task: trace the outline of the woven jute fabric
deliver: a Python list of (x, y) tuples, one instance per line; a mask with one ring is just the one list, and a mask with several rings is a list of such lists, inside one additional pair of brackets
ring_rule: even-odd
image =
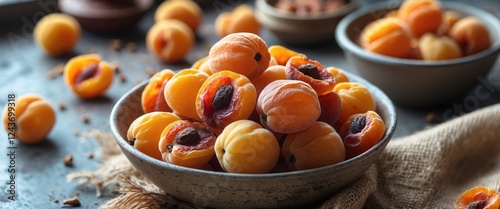
[[(318, 204), (320, 209), (365, 208), (369, 209), (388, 208), (454, 208), (454, 203), (460, 194), (466, 190), (476, 186), (484, 186), (494, 189), (500, 189), (500, 103), (471, 112), (409, 136), (393, 139), (388, 145), (376, 163), (367, 170), (364, 176), (346, 188), (340, 191), (324, 202)], [(198, 208), (195, 206), (181, 202), (167, 195), (137, 172), (120, 151), (117, 145), (109, 134), (94, 134), (88, 137), (93, 137), (103, 144), (102, 158), (103, 162), (102, 168), (96, 171), (85, 171), (73, 173), (67, 177), (71, 180), (79, 179), (95, 185), (100, 195), (100, 189), (110, 184), (117, 184), (120, 195), (100, 206), (101, 209), (116, 208), (167, 208), (171, 207), (182, 208)]]

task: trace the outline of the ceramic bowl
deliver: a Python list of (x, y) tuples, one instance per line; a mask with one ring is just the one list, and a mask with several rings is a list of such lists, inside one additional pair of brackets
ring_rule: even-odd
[(150, 157), (137, 150), (126, 141), (127, 130), (134, 119), (143, 114), (140, 103), (142, 91), (147, 83), (140, 84), (124, 95), (113, 107), (110, 118), (111, 130), (119, 146), (132, 165), (153, 183), (167, 193), (179, 199), (202, 207), (239, 209), (250, 208), (300, 208), (323, 201), (334, 193), (347, 186), (362, 176), (369, 167), (373, 164), (389, 142), (396, 127), (396, 112), (391, 100), (380, 90), (354, 74), (348, 74), (351, 80), (364, 84), (372, 93), (376, 101), (377, 111), (382, 118), (386, 125), (386, 132), (382, 139), (373, 147), (364, 153), (358, 156), (334, 165), (308, 170), (278, 173), (260, 174), (238, 174), (187, 168), (170, 164)]
[(488, 12), (463, 3), (451, 2), (442, 2), (443, 8), (457, 11), (465, 16), (474, 16), (481, 19), (489, 30), (492, 43), (491, 47), (479, 53), (469, 56), (452, 60), (430, 62), (426, 61), (394, 58), (364, 51), (356, 42), (362, 29), (369, 23), (391, 11), (399, 7), (399, 3), (387, 1), (364, 7), (348, 15), (337, 24), (336, 35), (337, 42), (344, 52), (348, 60), (354, 67), (358, 74), (384, 91), (395, 103), (411, 107), (429, 107), (447, 104), (459, 98), (485, 78), (494, 66), (500, 52), (500, 20)]
[(349, 0), (348, 3), (340, 7), (336, 11), (322, 13), (321, 15), (301, 16), (291, 13), (286, 13), (278, 10), (273, 6), (277, 0), (258, 0), (255, 4), (255, 9), (256, 17), (262, 26), (266, 28), (282, 41), (292, 44), (310, 44), (324, 42), (330, 40), (334, 40), (334, 33), (337, 23), (347, 14), (358, 8), (359, 6), (358, 0)]

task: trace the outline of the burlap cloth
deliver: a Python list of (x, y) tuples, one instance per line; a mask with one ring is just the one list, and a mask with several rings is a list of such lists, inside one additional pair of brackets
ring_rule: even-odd
[[(481, 185), (491, 188), (500, 189), (500, 104), (486, 107), (450, 120), (412, 135), (392, 140), (387, 147), (376, 164), (371, 167), (362, 178), (314, 208), (454, 208), (453, 203), (462, 192), (470, 188)], [(102, 187), (111, 184), (118, 185), (120, 195), (104, 203), (100, 208), (171, 208), (197, 208), (194, 206), (180, 202), (165, 194), (136, 171), (121, 152), (110, 134), (94, 133), (89, 136), (96, 138), (102, 145), (102, 168), (96, 171), (83, 171), (74, 173), (67, 176), (71, 180), (79, 179), (97, 186), (98, 196)]]

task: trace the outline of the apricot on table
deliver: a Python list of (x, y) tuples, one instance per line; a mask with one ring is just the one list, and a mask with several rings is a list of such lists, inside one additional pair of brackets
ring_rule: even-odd
[(158, 22), (162, 20), (169, 19), (174, 19), (179, 20), (187, 24), (195, 34), (199, 27), (202, 22), (203, 18), (203, 11), (200, 7), (195, 1), (189, 0), (165, 0), (159, 5), (155, 11), (154, 18), (155, 22)]
[(346, 159), (350, 159), (359, 155), (365, 152), (372, 147), (381, 140), (385, 133), (385, 125), (380, 116), (374, 111), (366, 111), (368, 112), (355, 114), (349, 117), (347, 121), (343, 124), (339, 132), (344, 144), (345, 148), (346, 155)]
[(370, 91), (365, 86), (360, 83), (354, 82), (344, 82), (336, 85), (333, 91), (337, 93), (341, 99), (341, 111), (338, 119), (338, 123), (344, 124), (350, 116), (359, 113), (364, 113), (368, 111), (375, 111), (375, 107), (376, 108), (374, 99)]
[(267, 85), (262, 91), (257, 100), (257, 112), (260, 116), (261, 124), (265, 127), (279, 133), (292, 133), (301, 131), (312, 125), (319, 117), (321, 113), (321, 108), (316, 91), (308, 84), (299, 80), (276, 80)]
[(160, 60), (167, 63), (175, 63), (180, 61), (184, 59), (184, 58), (194, 45), (195, 43), (195, 37), (193, 32), (186, 23), (176, 19), (165, 19), (157, 22), (151, 27), (147, 33), (146, 38), (146, 45), (149, 51), (153, 54)]
[(494, 189), (490, 189), (484, 186), (477, 186), (463, 192), (456, 200), (454, 205), (456, 209), (496, 209), (500, 208), (500, 192)]
[(252, 80), (261, 75), (267, 68), (270, 62), (270, 55), (265, 42), (262, 38), (255, 34), (244, 32), (240, 32), (227, 35), (214, 44), (210, 49), (209, 54), (209, 62), (210, 68), (214, 73), (217, 72), (227, 70), (241, 74)]
[(3, 116), (2, 116), (4, 128), (9, 134), (12, 133), (9, 137), (13, 137), (23, 144), (36, 144), (44, 141), (52, 129), (56, 121), (56, 114), (53, 107), (49, 101), (37, 94), (25, 94), (15, 99), (15, 102), (11, 103), (7, 103), (3, 111)]
[(254, 86), (246, 76), (230, 71), (221, 71), (213, 74), (203, 83), (198, 92), (196, 98), (196, 111), (201, 120), (209, 126), (216, 129), (221, 129), (233, 122), (238, 120), (247, 119), (251, 114), (255, 107), (257, 96), (256, 90)]
[(220, 165), (225, 171), (233, 173), (245, 173), (250, 174), (267, 173), (271, 172), (276, 165), (280, 154), (280, 147), (277, 140), (271, 132), (255, 122), (248, 120), (238, 120), (226, 126), (221, 134), (217, 138), (215, 145), (215, 152)]
[(33, 32), (35, 40), (35, 42), (49, 54), (53, 56), (58, 56), (66, 54), (72, 50), (75, 46), (79, 40), (81, 35), (81, 27), (78, 21), (73, 17), (69, 15), (61, 13), (53, 13), (45, 16), (37, 22)]
[(418, 45), (421, 56), (423, 60), (445, 60), (454, 59), (462, 57), (462, 52), (460, 48), (456, 42), (452, 39), (446, 36), (438, 36), (431, 33), (427, 33), (422, 36), (418, 41)]
[(345, 160), (345, 149), (341, 138), (334, 128), (326, 123), (322, 122), (316, 122), (306, 129), (299, 132), (288, 134), (283, 143), (282, 153), (290, 170), (303, 170), (316, 168), (335, 164)]
[(172, 112), (172, 109), (168, 105), (165, 99), (164, 93), (164, 89), (167, 82), (174, 76), (175, 72), (169, 69), (165, 69), (156, 73), (150, 78), (149, 82), (145, 87), (141, 95), (141, 106), (144, 112), (147, 113), (157, 111)]
[(469, 16), (470, 17), (465, 17), (457, 21), (450, 30), (449, 35), (452, 39), (456, 41), (462, 50), (463, 54), (466, 56), (478, 53), (490, 47), (491, 43), (490, 35), (488, 30), (481, 20), (475, 17)]
[(418, 38), (426, 33), (435, 33), (440, 26), (441, 26), (443, 14), (442, 6), (438, 0), (407, 0), (403, 2), (398, 11), (398, 18), (407, 24), (409, 29), (414, 37)]
[(127, 139), (130, 145), (134, 146), (136, 149), (149, 156), (162, 161), (162, 156), (158, 148), (158, 145), (162, 131), (171, 123), (175, 121), (182, 120), (177, 116), (170, 112), (150, 112), (146, 113), (135, 119), (129, 127), (127, 133)]
[(411, 43), (412, 37), (406, 26), (402, 21), (397, 18), (393, 17), (386, 17), (374, 21), (369, 24), (362, 30), (360, 35), (359, 42), (360, 46), (366, 50), (379, 54), (393, 57), (402, 58), (406, 57), (410, 54), (412, 47)]
[(304, 81), (308, 84), (315, 90), (318, 95), (322, 95), (331, 92), (335, 85), (335, 78), (322, 64), (315, 60), (308, 59), (307, 57), (299, 56), (295, 56), (290, 58), (286, 64), (286, 73), (287, 79)]
[(216, 137), (210, 129), (203, 124), (198, 122), (193, 122), (186, 120), (181, 120), (170, 123), (162, 132), (158, 146), (163, 160), (169, 163), (181, 166), (193, 168), (200, 168), (208, 164), (211, 159), (215, 155), (214, 148)]
[(193, 69), (188, 68), (181, 70), (174, 75), (166, 85), (163, 93), (167, 103), (175, 113), (189, 119), (197, 121), (201, 121), (196, 109), (196, 101), (198, 92), (203, 84), (209, 77), (206, 73)]
[(71, 58), (66, 64), (64, 68), (64, 79), (67, 86), (77, 95), (81, 98), (86, 99), (96, 98), (104, 93), (112, 83), (116, 68), (106, 61), (101, 60), (101, 56), (97, 54), (84, 54), (86, 55), (81, 55)]
[(233, 33), (242, 32), (246, 32), (256, 34), (258, 35), (260, 32), (260, 24), (256, 18), (252, 7), (246, 4), (241, 4), (235, 8), (231, 11), (227, 11), (220, 13), (217, 17), (215, 21), (215, 30), (217, 35), (221, 38)]

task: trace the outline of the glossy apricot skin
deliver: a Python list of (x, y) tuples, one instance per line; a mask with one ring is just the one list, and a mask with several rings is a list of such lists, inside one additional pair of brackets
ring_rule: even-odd
[(279, 65), (286, 65), (286, 64), (291, 57), (299, 56), (303, 57), (307, 57), (306, 55), (292, 50), (287, 47), (280, 45), (271, 45), (273, 46), (269, 46), (268, 50), (272, 58), (276, 59), (276, 63)]
[(216, 137), (210, 129), (202, 123), (185, 120), (180, 120), (171, 123), (162, 131), (158, 145), (163, 161), (176, 165), (192, 168), (200, 168), (206, 165), (212, 158), (215, 155), (214, 148)]
[(452, 39), (446, 36), (438, 36), (431, 33), (428, 33), (419, 38), (418, 44), (419, 50), (421, 54), (423, 60), (431, 61), (444, 60), (456, 59), (462, 57), (462, 52), (458, 44)]
[(53, 56), (59, 56), (70, 53), (78, 42), (80, 38), (81, 34), (81, 27), (78, 21), (73, 17), (69, 15), (61, 13), (53, 13), (45, 16), (37, 22), (33, 32), (34, 38), (36, 43), (47, 53)]
[(397, 18), (393, 17), (386, 17), (384, 18), (378, 19), (371, 23), (366, 26), (361, 32), (359, 40), (359, 43), (362, 48), (368, 51), (378, 54), (399, 58), (403, 58), (407, 57), (410, 53), (412, 48), (411, 39), (412, 41), (412, 36), (408, 30), (406, 25), (402, 21)]
[(344, 82), (336, 85), (333, 91), (339, 95), (341, 99), (341, 111), (338, 119), (338, 123), (343, 124), (347, 121), (350, 116), (359, 113), (364, 113), (368, 111), (375, 111), (375, 102), (373, 97), (369, 90), (363, 85), (359, 83), (355, 82)]
[(398, 11), (398, 18), (407, 24), (409, 29), (414, 37), (418, 38), (426, 33), (435, 33), (442, 23), (442, 19), (443, 13), (442, 6), (438, 0), (407, 0), (403, 2)]
[(175, 74), (175, 72), (169, 69), (165, 69), (156, 73), (150, 78), (149, 82), (145, 87), (141, 95), (141, 106), (144, 113), (154, 112), (155, 111), (172, 112), (172, 109), (168, 105), (165, 99), (164, 93), (164, 88), (167, 83)]
[(257, 78), (251, 81), (254, 85), (258, 94), (270, 83), (276, 80), (285, 80), (287, 79), (285, 70), (285, 66), (281, 65), (273, 65), (275, 66), (270, 66)]
[(233, 33), (244, 32), (252, 33), (258, 35), (260, 32), (260, 24), (256, 18), (252, 7), (246, 4), (242, 4), (230, 11), (221, 12), (217, 17), (215, 21), (215, 30), (217, 35), (221, 38)]
[(196, 106), (196, 100), (198, 92), (203, 84), (209, 77), (206, 73), (199, 71), (195, 69), (183, 69), (176, 73), (170, 80), (166, 85), (163, 93), (167, 103), (175, 113), (195, 121), (201, 121), (201, 120), (197, 113)]
[[(255, 87), (248, 78), (240, 74), (229, 71), (221, 71), (213, 74), (202, 84), (197, 94), (195, 103), (196, 105), (196, 112), (203, 122), (212, 128), (221, 129), (233, 122), (238, 120), (247, 119), (251, 114), (256, 105), (257, 95)], [(230, 87), (232, 92), (224, 96), (228, 99), (226, 105), (218, 107), (216, 100), (219, 90), (223, 86)]]
[(97, 54), (84, 54), (86, 55), (81, 55), (71, 58), (66, 64), (64, 68), (64, 80), (66, 84), (70, 89), (73, 92), (79, 97), (85, 99), (91, 99), (102, 95), (111, 85), (115, 74), (115, 68), (108, 62), (101, 60), (101, 56)]
[(8, 137), (12, 137), (24, 144), (38, 144), (44, 141), (54, 126), (56, 121), (56, 114), (52, 105), (48, 100), (37, 94), (30, 93), (15, 98), (15, 103), (7, 103), (3, 111), (2, 119), (5, 131), (8, 133)]
[(286, 73), (287, 79), (294, 80), (300, 80), (305, 82), (311, 86), (315, 90), (318, 95), (322, 95), (331, 92), (335, 85), (335, 78), (322, 64), (315, 60), (308, 59), (307, 57), (299, 56), (295, 56), (290, 58), (286, 64)]
[(472, 208), (491, 209), (496, 209), (500, 208), (500, 193), (498, 190), (492, 189), (482, 186), (477, 186), (463, 192), (457, 199), (454, 204), (455, 209), (468, 209)]
[(360, 113), (352, 115), (342, 126), (339, 132), (344, 144), (345, 148), (346, 155), (346, 159), (350, 159), (359, 155), (365, 152), (379, 142), (385, 134), (385, 125), (383, 121), (379, 115), (374, 111), (368, 111), (365, 113)]
[(215, 73), (221, 71), (229, 70), (243, 75), (252, 80), (258, 77), (266, 70), (269, 65), (270, 59), (270, 55), (267, 49), (267, 45), (263, 39), (257, 35), (245, 32), (239, 32), (230, 34), (222, 38), (211, 47), (209, 53), (209, 63), (211, 71)]
[(189, 0), (168, 0), (163, 2), (156, 8), (154, 15), (154, 19), (156, 23), (162, 20), (169, 19), (176, 19), (186, 23), (195, 34), (203, 20), (203, 15), (204, 17), (203, 11), (199, 5), (195, 1)]
[(280, 148), (276, 139), (272, 133), (257, 123), (249, 120), (238, 120), (225, 127), (223, 132), (217, 138), (215, 145), (215, 152), (221, 166), (225, 171), (233, 173), (258, 174), (271, 172), (276, 165), (280, 154)]
[(193, 31), (183, 22), (179, 20), (175, 19), (166, 19), (155, 23), (148, 31), (146, 37), (146, 45), (151, 54), (152, 54), (161, 61), (167, 63), (177, 63), (183, 60), (189, 52), (195, 43), (195, 37)]
[(312, 125), (303, 131), (287, 135), (283, 144), (282, 153), (290, 170), (306, 170), (335, 164), (345, 160), (345, 150), (341, 138), (334, 128), (326, 123), (322, 122), (316, 122)]
[(280, 133), (292, 133), (302, 131), (310, 126), (319, 118), (321, 111), (318, 95), (310, 85), (302, 81), (296, 80), (277, 80), (272, 82), (263, 89), (257, 100), (257, 112), (260, 116), (261, 124), (265, 127), (273, 131)]
[(470, 17), (465, 17), (456, 22), (450, 30), (449, 35), (452, 39), (456, 41), (461, 48), (464, 56), (467, 56), (478, 53), (490, 47), (492, 43), (490, 35), (488, 30), (481, 20), (475, 17), (468, 16)]
[(134, 120), (127, 130), (127, 139), (130, 145), (134, 146), (138, 150), (145, 154), (158, 160), (162, 160), (162, 156), (158, 148), (158, 144), (160, 140), (161, 133), (169, 124), (182, 119), (170, 112), (150, 112), (142, 115)]

